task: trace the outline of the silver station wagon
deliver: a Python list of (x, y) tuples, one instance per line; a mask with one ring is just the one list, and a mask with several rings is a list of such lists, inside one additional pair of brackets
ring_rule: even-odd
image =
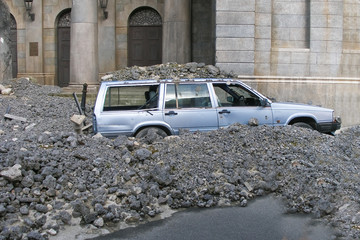
[(168, 80), (141, 80), (101, 82), (94, 108), (93, 123), (93, 129), (95, 133), (99, 133), (107, 137), (115, 137), (121, 134), (138, 137), (143, 137), (151, 130), (162, 136), (178, 134), (181, 129), (192, 131), (208, 131), (228, 126), (235, 123), (246, 124), (251, 120), (260, 125), (264, 124), (275, 126), (291, 125), (313, 129), (323, 133), (334, 133), (341, 125), (340, 118), (335, 118), (333, 110), (320, 107), (301, 104), (283, 103), (275, 103), (240, 81), (232, 79), (172, 79)]

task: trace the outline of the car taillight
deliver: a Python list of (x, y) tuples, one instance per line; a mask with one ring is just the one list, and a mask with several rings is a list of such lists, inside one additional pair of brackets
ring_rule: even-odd
[(93, 115), (93, 119), (92, 117), (93, 123), (93, 131), (96, 135), (97, 131), (96, 116), (94, 113)]

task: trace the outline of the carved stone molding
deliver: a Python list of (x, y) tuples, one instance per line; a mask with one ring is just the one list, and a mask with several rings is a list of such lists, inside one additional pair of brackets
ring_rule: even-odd
[(136, 10), (130, 17), (129, 22), (129, 26), (160, 26), (162, 25), (162, 21), (161, 17), (157, 11), (151, 8), (143, 8)]

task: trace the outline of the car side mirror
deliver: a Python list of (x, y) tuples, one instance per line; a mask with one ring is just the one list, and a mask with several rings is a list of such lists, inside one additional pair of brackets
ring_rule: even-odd
[(260, 99), (261, 106), (264, 107), (269, 106), (270, 105), (270, 101), (269, 103), (268, 99), (264, 98), (266, 99)]

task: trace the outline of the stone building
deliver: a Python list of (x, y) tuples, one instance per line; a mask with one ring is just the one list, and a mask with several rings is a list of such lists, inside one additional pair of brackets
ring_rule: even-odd
[[(26, 10), (24, 0), (5, 0), (11, 12), (13, 39), (13, 76), (32, 76), (43, 84), (58, 85), (63, 87), (80, 85), (85, 82), (89, 84), (97, 84), (100, 77), (108, 72), (131, 65), (149, 65), (167, 62), (183, 63), (192, 61), (215, 65), (224, 70), (236, 73), (240, 78), (269, 96), (282, 100), (299, 101), (334, 108), (343, 116), (346, 112), (345, 125), (359, 124), (359, 113), (349, 113), (344, 107), (350, 100), (354, 104), (359, 103), (360, 55), (360, 2), (352, 0), (110, 0), (33, 0), (31, 9)], [(108, 2), (105, 9), (101, 7), (101, 2)]]

